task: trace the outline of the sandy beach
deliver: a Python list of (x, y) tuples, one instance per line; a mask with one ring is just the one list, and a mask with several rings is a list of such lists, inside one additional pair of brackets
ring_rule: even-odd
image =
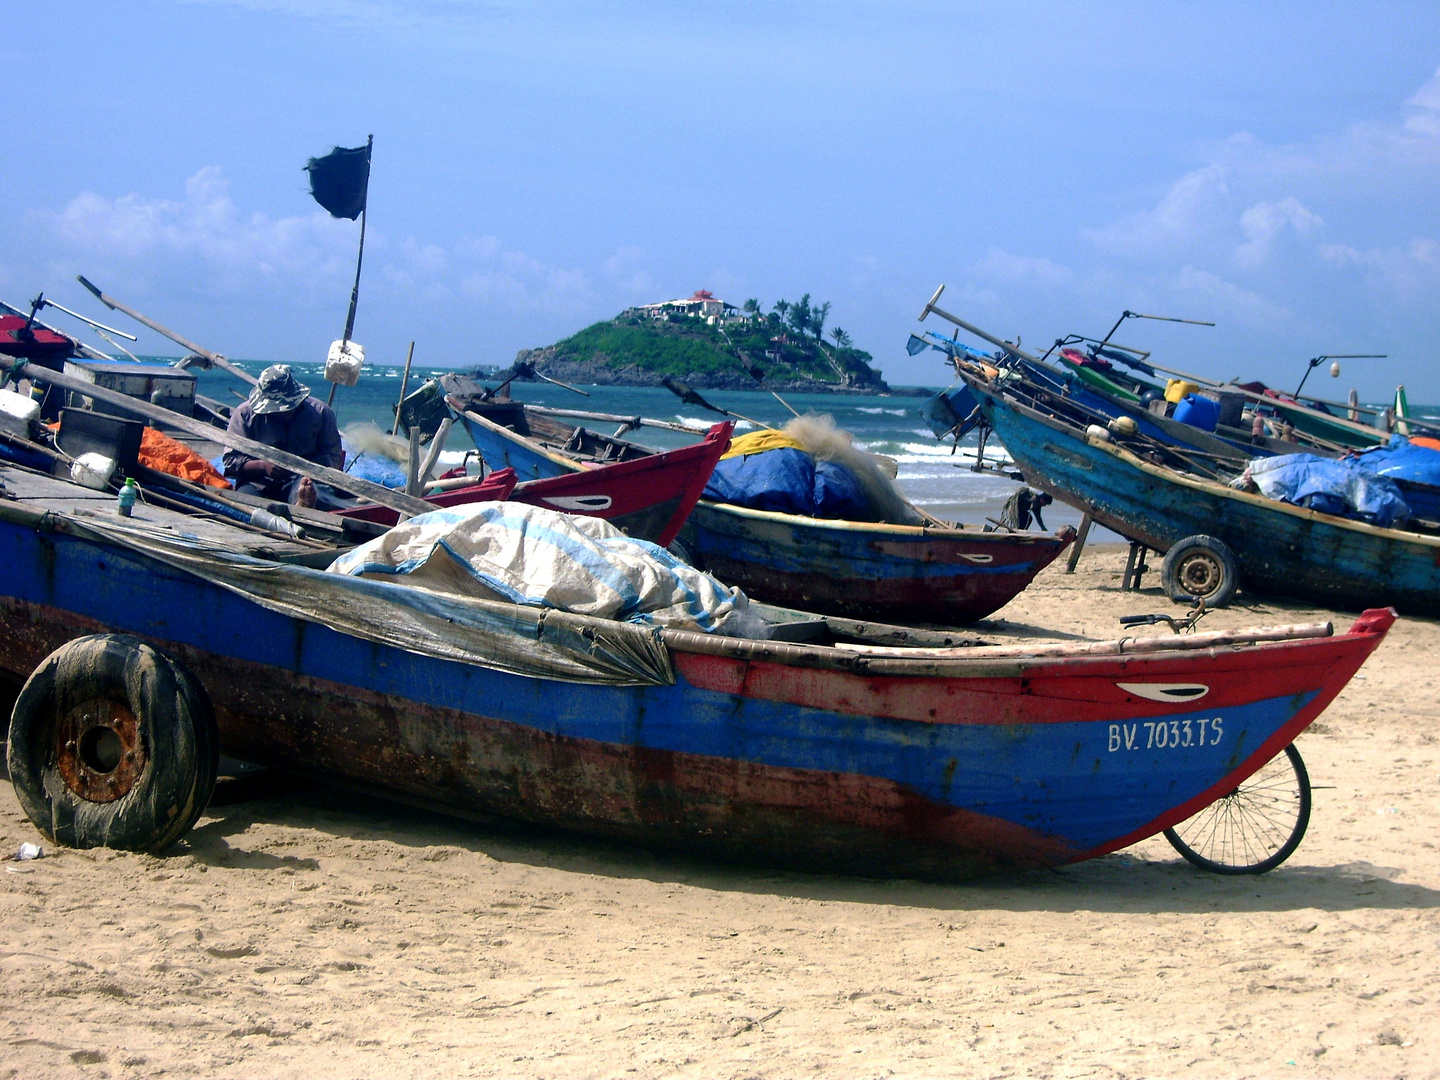
[[(162, 857), (49, 848), (40, 861), (0, 864), (0, 1077), (891, 1077), (1440, 1077), (1440, 624), (1404, 617), (1358, 678), (1299, 741), (1316, 790), (1308, 836), (1284, 867), (1262, 878), (1220, 878), (1193, 869), (1161, 837), (1087, 864), (953, 885), (781, 873), (452, 819), (314, 785), (268, 790), (227, 786), (190, 836)], [(1117, 637), (1118, 615), (1174, 609), (1149, 578), (1142, 594), (1120, 592), (1123, 548), (1090, 548), (1071, 577), (1056, 565), (987, 626)], [(1205, 621), (1204, 629), (1331, 619), (1342, 629), (1353, 616), (1245, 596)], [(41, 839), (0, 783), (0, 853)]]

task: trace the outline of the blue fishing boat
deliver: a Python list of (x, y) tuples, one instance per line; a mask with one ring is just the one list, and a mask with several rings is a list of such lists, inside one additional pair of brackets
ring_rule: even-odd
[[(24, 809), (45, 834), (63, 843), (155, 849), (173, 841), (205, 806), (217, 750), (247, 760), (465, 814), (484, 813), (672, 849), (789, 866), (950, 878), (995, 866), (1051, 866), (1115, 850), (1215, 807), (1240, 808), (1272, 761), (1286, 768), (1281, 800), (1291, 816), (1276, 835), (1215, 868), (1263, 871), (1293, 850), (1309, 813), (1308, 784), (1289, 744), (1325, 708), (1382, 639), (1394, 613), (1368, 612), (1345, 634), (1324, 625), (1074, 644), (993, 646), (952, 635), (776, 616), (777, 637), (800, 626), (811, 642), (736, 639), (468, 598), (310, 569), (311, 548), (140, 503), (126, 522), (107, 512), (113, 499), (19, 469), (0, 467), (9, 498), (0, 502), (0, 669), (26, 681), (9, 730), (9, 770)], [(1267, 804), (1255, 827), (1273, 829), (1276, 807)]]
[[(936, 523), (919, 525), (829, 519), (744, 507), (703, 497), (692, 511), (679, 539), (688, 560), (763, 601), (852, 618), (958, 625), (982, 619), (1007, 604), (1073, 540), (1074, 530), (1067, 527), (1054, 534), (985, 531)], [(629, 461), (655, 453), (626, 440), (566, 424), (540, 410), (510, 402), (477, 404), (451, 396), (450, 401), (485, 460), (493, 468), (514, 467), (522, 476), (545, 477), (572, 474), (595, 462)]]
[(1386, 604), (1415, 614), (1440, 615), (1440, 535), (1378, 526), (1265, 497), (1220, 481), (1223, 469), (1207, 474), (1185, 456), (1086, 422), (1086, 416), (1023, 384), (989, 378), (985, 372), (961, 370), (961, 377), (978, 402), (985, 423), (1017, 463), (1027, 482), (1073, 505), (1120, 534), (1163, 553), (1194, 535), (1217, 538), (1233, 552), (1243, 584), (1253, 589), (1350, 609)]

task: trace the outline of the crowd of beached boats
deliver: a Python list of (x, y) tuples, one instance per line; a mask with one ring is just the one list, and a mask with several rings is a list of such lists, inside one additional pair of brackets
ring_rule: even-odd
[[(507, 393), (518, 369), (486, 385), (458, 375), (426, 383), (397, 403), (396, 460), (386, 468), (327, 468), (224, 430), (228, 406), (199, 396), (185, 368), (118, 359), (40, 321), (41, 303), (0, 317), (0, 553), (11, 570), (0, 592), (0, 669), (22, 685), (8, 726), (8, 771), (23, 808), (53, 843), (158, 850), (177, 842), (205, 809), (222, 756), (470, 814), (488, 813), (604, 837), (797, 867), (943, 878), (1093, 858), (1161, 832), (1195, 865), (1227, 874), (1269, 871), (1295, 850), (1310, 818), (1309, 781), (1293, 741), (1344, 687), (1402, 610), (1435, 615), (1440, 602), (1440, 487), (1405, 455), (1440, 454), (1419, 425), (1389, 431), (1261, 386), (1219, 387), (1163, 370), (1146, 352), (1075, 337), (1036, 357), (941, 310), (939, 292), (925, 308), (993, 346), (985, 353), (942, 335), (912, 336), (912, 351), (940, 348), (958, 380), (924, 410), (940, 437), (1003, 441), (1018, 479), (1085, 512), (1080, 530), (1028, 531), (1023, 501), (985, 528), (940, 522), (906, 501), (883, 463), (812, 420), (735, 436), (734, 417), (679, 383), (674, 392), (725, 417), (711, 427), (526, 404)], [(1162, 581), (1186, 613), (1138, 616), (1115, 641), (1022, 643), (985, 621), (1070, 548), (1071, 568), (1093, 520), (1133, 541), (1126, 585), (1138, 585), (1150, 552), (1163, 554)], [(255, 456), (343, 494), (338, 512), (267, 502), (169, 464), (219, 447)], [(1348, 631), (1325, 623), (1205, 633), (1196, 624), (1240, 589), (1293, 595), (1363, 612)], [(91, 288), (100, 298), (182, 343), (194, 363), (240, 368)], [(464, 432), (477, 467), (434, 476), (442, 446)], [(691, 432), (693, 444), (662, 453), (638, 441), (647, 425)], [(141, 454), (162, 437), (180, 449)]]

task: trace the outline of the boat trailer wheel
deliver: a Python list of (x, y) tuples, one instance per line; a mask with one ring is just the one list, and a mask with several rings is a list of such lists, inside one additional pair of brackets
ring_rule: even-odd
[(1223, 541), (1207, 535), (1192, 535), (1173, 545), (1166, 554), (1161, 569), (1162, 584), (1170, 600), (1190, 602), (1194, 598), (1203, 599), (1210, 608), (1226, 606), (1233, 598), (1239, 586), (1238, 564), (1232, 551)]
[(213, 790), (218, 762), (218, 735), (209, 699), (196, 679), (176, 660), (131, 635), (97, 634), (70, 641), (49, 655), (28, 679), (15, 702), (8, 734), (8, 764), (17, 799), (36, 827), (52, 842), (75, 847), (105, 847), (158, 852), (183, 836), (206, 806)]
[(1292, 744), (1231, 792), (1185, 821), (1163, 831), (1166, 838), (1184, 858), (1199, 868), (1225, 875), (1262, 874), (1279, 866), (1295, 851), (1305, 834), (1311, 811), (1311, 784), (1299, 751)]

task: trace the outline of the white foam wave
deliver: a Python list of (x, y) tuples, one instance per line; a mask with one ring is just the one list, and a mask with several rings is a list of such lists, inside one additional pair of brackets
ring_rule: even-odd
[[(707, 429), (722, 420), (719, 416), (709, 417), (693, 417), (675, 414), (675, 421), (702, 429)], [(736, 432), (757, 428), (756, 425), (746, 420), (736, 419)]]

